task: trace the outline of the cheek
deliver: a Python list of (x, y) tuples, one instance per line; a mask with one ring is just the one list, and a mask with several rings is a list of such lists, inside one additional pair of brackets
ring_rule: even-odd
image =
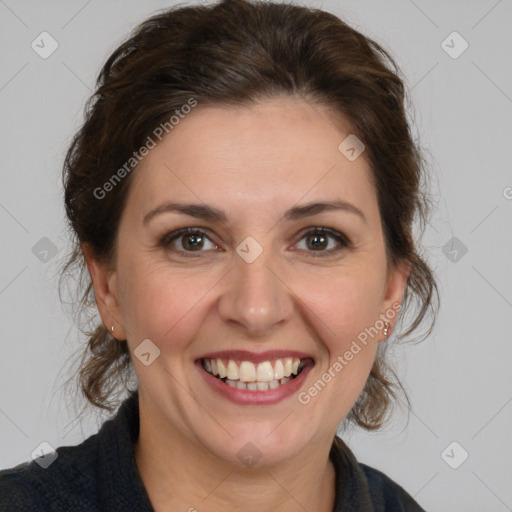
[(300, 283), (296, 283), (294, 289), (305, 306), (304, 310), (311, 325), (313, 334), (318, 337), (324, 355), (319, 362), (318, 370), (312, 378), (308, 386), (299, 397), (302, 403), (312, 403), (320, 409), (328, 407), (333, 424), (346, 416), (359, 396), (365, 384), (374, 362), (378, 345), (377, 339), (378, 333), (374, 327), (379, 317), (381, 304), (382, 290), (381, 286), (382, 276), (377, 272), (368, 268), (357, 271), (353, 268), (330, 273), (323, 276), (317, 274), (314, 279), (303, 278)]
[(304, 311), (310, 311), (309, 316), (314, 323), (318, 332), (322, 334), (322, 340), (330, 352), (338, 353), (343, 350), (347, 342), (355, 338), (366, 329), (374, 325), (379, 316), (382, 301), (383, 279), (378, 270), (378, 265), (370, 266), (335, 267), (323, 270), (310, 275), (302, 274), (301, 278), (294, 283), (292, 288), (305, 306)]
[(182, 348), (193, 336), (201, 324), (198, 318), (207, 302), (208, 293), (213, 291), (218, 280), (211, 272), (188, 269), (174, 269), (167, 264), (157, 264), (150, 268), (141, 264), (133, 263), (125, 266), (122, 278), (125, 285), (121, 294), (124, 299), (122, 306), (124, 322), (129, 340), (133, 344), (148, 338), (162, 348), (165, 343), (167, 352)]

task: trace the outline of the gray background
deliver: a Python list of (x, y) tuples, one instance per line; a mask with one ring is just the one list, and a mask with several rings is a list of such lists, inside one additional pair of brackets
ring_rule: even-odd
[[(360, 460), (385, 472), (409, 491), (427, 511), (512, 511), (512, 336), (512, 236), (512, 172), (512, 76), (510, 38), (512, 1), (326, 1), (306, 1), (307, 5), (334, 12), (390, 50), (406, 76), (414, 107), (411, 117), (434, 174), (433, 191), (439, 202), (423, 242), (440, 280), (442, 307), (434, 333), (425, 341), (395, 350), (395, 359), (413, 405), (408, 422), (406, 413), (397, 409), (392, 423), (381, 433), (353, 432), (344, 436)], [(60, 175), (64, 153), (81, 120), (84, 102), (91, 92), (99, 67), (128, 31), (154, 11), (176, 3), (160, 1), (52, 1), (0, 0), (0, 106), (1, 176), (0, 199), (1, 260), (0, 271), (0, 318), (2, 329), (0, 368), (0, 469), (28, 460), (32, 451), (44, 440), (54, 447), (78, 443), (96, 430), (104, 417), (91, 414), (75, 422), (76, 411), (65, 392), (64, 382), (74, 373), (68, 362), (81, 342), (71, 318), (69, 305), (61, 305), (57, 292), (57, 272), (67, 249)], [(43, 30), (49, 32), (60, 46), (51, 56), (44, 60), (30, 46)], [(453, 59), (441, 45), (454, 30), (470, 45), (459, 57)], [(461, 39), (447, 39), (451, 53), (461, 51)], [(470, 455), (462, 464), (464, 450)]]

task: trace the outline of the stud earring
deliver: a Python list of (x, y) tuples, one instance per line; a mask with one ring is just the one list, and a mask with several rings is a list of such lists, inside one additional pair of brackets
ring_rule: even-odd
[(383, 334), (386, 338), (388, 335), (390, 325), (387, 321), (385, 324), (385, 326), (383, 330)]
[(112, 324), (111, 330), (112, 334), (114, 331), (114, 327)]

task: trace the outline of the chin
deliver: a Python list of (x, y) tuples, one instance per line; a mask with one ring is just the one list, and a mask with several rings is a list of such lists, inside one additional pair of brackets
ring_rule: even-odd
[(225, 436), (217, 441), (210, 438), (205, 442), (206, 449), (230, 465), (234, 465), (238, 467), (269, 467), (284, 463), (297, 456), (309, 446), (310, 439), (304, 431), (304, 427), (296, 425), (296, 429), (290, 430), (285, 424), (287, 420), (280, 424), (283, 418), (277, 419), (273, 422), (265, 421), (264, 425), (252, 422), (229, 429), (230, 436), (228, 443)]

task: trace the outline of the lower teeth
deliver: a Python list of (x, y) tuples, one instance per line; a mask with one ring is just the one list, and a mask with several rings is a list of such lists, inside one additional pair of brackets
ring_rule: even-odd
[(291, 379), (287, 378), (284, 378), (279, 381), (274, 380), (269, 382), (249, 382), (235, 381), (227, 379), (221, 379), (223, 382), (231, 387), (244, 390), (257, 391), (265, 391), (269, 389), (274, 389), (287, 382)]
[(297, 377), (300, 373), (292, 376), (288, 377), (284, 377), (279, 380), (273, 380), (269, 382), (244, 382), (237, 380), (236, 381), (224, 378), (215, 377), (223, 382), (233, 388), (245, 390), (256, 391), (265, 391), (270, 389), (274, 389), (280, 386)]

